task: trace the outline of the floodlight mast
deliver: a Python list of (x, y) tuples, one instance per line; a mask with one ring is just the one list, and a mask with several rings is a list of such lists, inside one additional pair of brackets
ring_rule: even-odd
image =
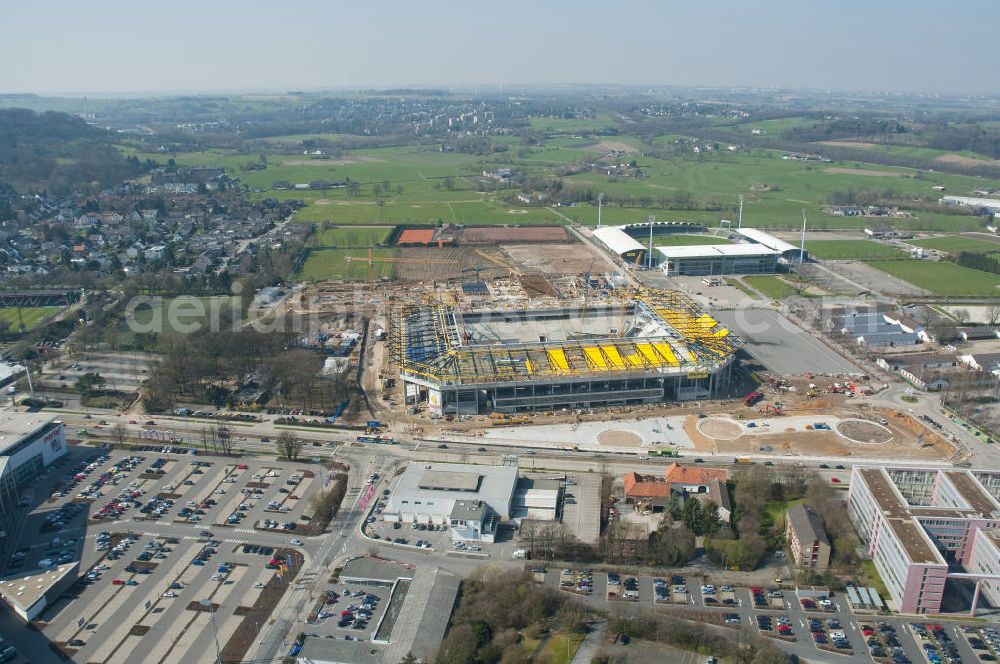
[(803, 208), (802, 212), (803, 214), (803, 224), (801, 234), (800, 252), (799, 261), (801, 265), (804, 261), (804, 249), (805, 239), (807, 220), (807, 214), (805, 209)]

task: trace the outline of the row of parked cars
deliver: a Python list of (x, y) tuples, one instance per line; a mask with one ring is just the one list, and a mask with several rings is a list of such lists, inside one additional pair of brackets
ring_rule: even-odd
[(794, 639), (794, 631), (791, 625), (790, 619), (786, 616), (780, 616), (774, 617), (767, 615), (757, 615), (756, 620), (759, 629), (764, 632), (775, 632), (780, 636), (790, 639)]
[(910, 664), (910, 660), (901, 646), (897, 636), (895, 627), (887, 622), (879, 621), (873, 625), (869, 623), (861, 623), (859, 627), (873, 658), (887, 658), (895, 664)]
[(818, 618), (810, 618), (808, 622), (809, 629), (814, 642), (818, 646), (829, 646), (839, 651), (843, 654), (850, 654), (852, 651), (852, 646), (845, 632), (841, 623), (836, 618), (830, 618), (824, 621)]
[[(352, 604), (345, 609), (341, 611), (338, 627), (343, 628), (349, 627), (358, 630), (365, 629), (380, 598), (373, 594), (360, 591), (356, 591), (350, 596), (353, 598), (363, 598), (359, 604)], [(344, 597), (348, 597), (347, 588), (344, 588)], [(320, 617), (326, 617), (321, 612)]]
[(969, 626), (963, 626), (962, 629), (970, 646), (976, 653), (978, 658), (982, 661), (996, 661), (996, 652), (1000, 652), (1000, 634), (996, 629), (989, 627), (978, 628)]
[(920, 644), (930, 664), (958, 664), (962, 661), (956, 645), (951, 639), (944, 627), (937, 624), (911, 623), (910, 627), (922, 642)]
[(593, 590), (593, 576), (591, 570), (586, 569), (582, 570), (563, 569), (560, 575), (560, 588), (575, 593), (589, 596)]

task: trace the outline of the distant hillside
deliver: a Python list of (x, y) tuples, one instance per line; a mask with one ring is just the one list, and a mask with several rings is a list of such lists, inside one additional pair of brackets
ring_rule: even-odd
[(99, 189), (131, 177), (140, 171), (140, 164), (125, 159), (111, 144), (112, 135), (102, 129), (88, 125), (81, 119), (65, 113), (55, 112), (36, 113), (25, 109), (0, 109), (0, 191), (7, 189), (6, 185), (23, 194), (29, 191), (44, 191), (54, 194), (63, 194), (80, 189)]

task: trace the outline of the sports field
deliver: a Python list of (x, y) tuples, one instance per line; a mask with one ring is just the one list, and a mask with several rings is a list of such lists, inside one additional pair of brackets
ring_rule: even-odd
[[(393, 276), (394, 264), (390, 262), (375, 262), (369, 267), (367, 250), (324, 249), (313, 251), (312, 250), (295, 278), (311, 281), (334, 280), (365, 280), (372, 276), (376, 278)], [(374, 258), (389, 258), (394, 256), (395, 251), (391, 249), (376, 249), (371, 252)], [(358, 258), (359, 260), (346, 261), (347, 256)]]
[(690, 246), (711, 245), (732, 244), (729, 240), (725, 238), (708, 235), (682, 235), (670, 235), (658, 237), (654, 237), (654, 244), (657, 246)]
[(313, 241), (313, 245), (318, 246), (342, 248), (348, 249), (353, 248), (369, 248), (385, 241), (388, 237), (390, 229), (385, 227), (355, 227), (348, 226), (342, 227), (329, 228), (325, 230), (318, 230)]
[(900, 279), (937, 295), (948, 296), (988, 297), (1000, 295), (1000, 275), (993, 274), (960, 266), (950, 262), (912, 259), (910, 260), (881, 260), (865, 261), (870, 265)]
[(774, 300), (780, 300), (786, 298), (795, 294), (795, 289), (779, 277), (774, 275), (758, 275), (744, 277), (743, 280), (766, 296)]
[(53, 307), (21, 307), (19, 316), (17, 307), (0, 307), (0, 327), (13, 333), (19, 332), (22, 320), (26, 331), (30, 331), (49, 318), (59, 312), (63, 307)]
[(968, 237), (956, 236), (948, 236), (909, 241), (914, 245), (951, 254), (957, 254), (962, 252), (977, 253), (987, 253), (1000, 251), (1000, 244), (984, 240), (980, 240)]
[(817, 240), (805, 242), (805, 247), (808, 253), (816, 258), (832, 260), (865, 259), (879, 259), (906, 258), (907, 254), (899, 249), (871, 240)]

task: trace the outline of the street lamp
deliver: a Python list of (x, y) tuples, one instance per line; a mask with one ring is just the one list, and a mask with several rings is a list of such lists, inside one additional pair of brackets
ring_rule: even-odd
[(215, 609), (211, 600), (206, 598), (199, 600), (200, 605), (209, 609), (211, 614), (211, 620), (215, 645), (216, 655), (216, 664), (221, 664), (221, 654), (218, 639), (217, 629), (215, 617)]

